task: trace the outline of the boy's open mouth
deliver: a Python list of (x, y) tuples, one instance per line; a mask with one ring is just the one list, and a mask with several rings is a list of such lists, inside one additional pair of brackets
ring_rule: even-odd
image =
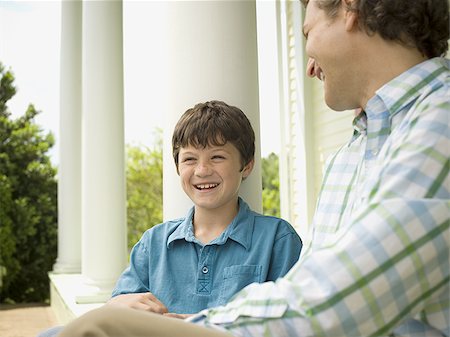
[(218, 186), (220, 184), (214, 183), (216, 184), (199, 184), (194, 186), (199, 190), (203, 190), (212, 189)]

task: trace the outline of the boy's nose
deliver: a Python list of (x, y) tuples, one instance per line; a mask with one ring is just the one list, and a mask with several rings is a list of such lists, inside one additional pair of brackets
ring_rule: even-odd
[(198, 176), (206, 176), (211, 174), (211, 166), (206, 163), (198, 163), (197, 167), (196, 165), (195, 174)]

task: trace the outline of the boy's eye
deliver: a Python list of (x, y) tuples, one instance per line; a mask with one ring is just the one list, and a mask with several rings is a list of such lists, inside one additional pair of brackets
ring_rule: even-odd
[(222, 159), (225, 159), (225, 157), (221, 155), (215, 155), (211, 158), (214, 159), (220, 159), (218, 160)]
[(187, 158), (183, 158), (182, 161), (183, 163), (187, 163), (192, 162), (196, 159), (192, 157), (185, 157)]

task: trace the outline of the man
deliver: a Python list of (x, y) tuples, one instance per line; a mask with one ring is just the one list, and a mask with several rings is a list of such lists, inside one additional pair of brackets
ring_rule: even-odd
[(447, 0), (317, 0), (305, 1), (306, 13), (303, 29), (307, 41), (306, 49), (310, 59), (308, 73), (323, 80), (326, 103), (334, 110), (364, 108), (355, 119), (353, 137), (328, 162), (314, 220), (314, 234), (312, 245), (285, 277), (273, 282), (250, 285), (237, 294), (226, 306), (206, 310), (190, 319), (190, 323), (129, 310), (109, 309), (91, 312), (69, 325), (61, 336), (228, 336), (227, 332), (239, 336), (450, 336), (449, 254), (450, 244), (450, 186), (449, 169), (450, 61), (443, 58), (448, 48), (449, 28), (449, 6)]

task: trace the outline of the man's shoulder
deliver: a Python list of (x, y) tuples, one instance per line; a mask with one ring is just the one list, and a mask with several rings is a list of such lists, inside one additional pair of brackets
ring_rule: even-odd
[(431, 96), (435, 97), (444, 96), (448, 102), (449, 98), (450, 82), (450, 60), (439, 56), (438, 58), (430, 59), (411, 70), (411, 75), (409, 79), (412, 83), (416, 91), (419, 96), (419, 100), (424, 100)]
[(409, 111), (412, 120), (416, 122), (419, 121), (432, 120), (436, 122), (440, 120), (448, 124), (448, 119), (450, 108), (450, 71), (447, 71), (446, 75), (435, 79), (434, 83), (430, 83), (430, 85), (420, 92), (416, 100)]
[[(404, 80), (397, 89), (401, 91), (402, 86), (408, 88), (405, 95), (398, 95), (397, 99), (393, 99), (395, 108), (394, 110), (393, 125), (401, 125), (400, 130), (404, 132), (409, 129), (416, 129), (425, 126), (432, 129), (430, 122), (436, 125), (441, 121), (448, 125), (448, 112), (450, 108), (450, 60), (442, 58), (436, 58), (427, 61), (408, 71), (406, 75), (400, 78)], [(396, 91), (392, 89), (391, 94)], [(398, 85), (399, 80), (395, 81)]]

